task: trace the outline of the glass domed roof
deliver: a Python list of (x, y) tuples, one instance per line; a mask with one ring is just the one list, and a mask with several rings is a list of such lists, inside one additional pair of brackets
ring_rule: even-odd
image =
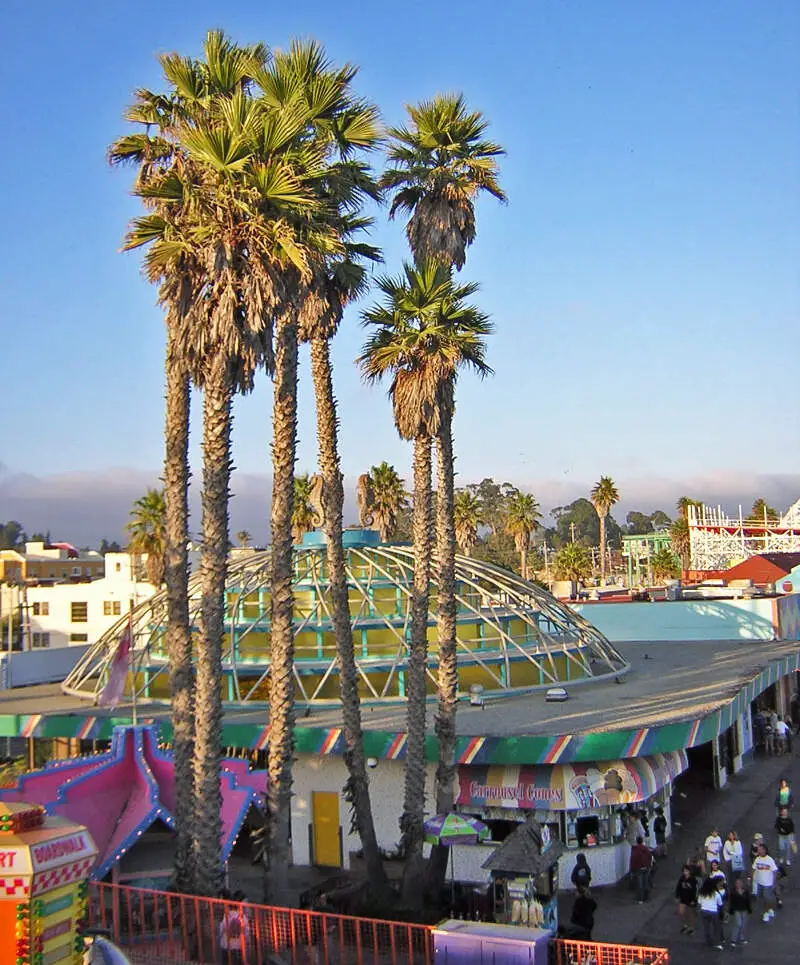
[[(481, 687), (484, 698), (589, 680), (627, 670), (626, 661), (601, 633), (543, 589), (500, 567), (459, 555), (456, 560), (457, 637), (460, 693), (467, 696), (472, 688)], [(348, 530), (344, 534), (353, 643), (363, 702), (403, 701), (410, 634), (410, 603), (414, 558), (410, 545), (381, 543), (373, 530)], [(270, 552), (238, 551), (231, 559), (226, 586), (226, 631), (223, 647), (223, 699), (230, 705), (255, 705), (268, 702), (270, 679)], [(294, 552), (295, 632), (295, 672), (297, 701), (303, 705), (337, 704), (339, 695), (324, 536), (316, 532), (307, 534)], [(137, 695), (146, 700), (168, 699), (165, 635), (166, 623), (166, 592), (162, 590), (140, 605), (133, 612), (135, 684)], [(104, 685), (124, 620), (89, 649), (62, 686), (66, 692), (93, 700)], [(435, 696), (438, 647), (436, 620), (437, 577), (435, 561), (432, 570), (428, 639), (428, 691)], [(198, 575), (190, 580), (190, 615), (195, 627), (199, 618), (200, 586)], [(134, 685), (134, 674), (129, 675), (126, 692)]]

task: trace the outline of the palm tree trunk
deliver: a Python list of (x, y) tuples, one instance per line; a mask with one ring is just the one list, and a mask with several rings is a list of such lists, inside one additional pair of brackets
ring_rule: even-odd
[(606, 546), (606, 520), (605, 515), (600, 515), (599, 519), (600, 529), (600, 552), (601, 556), (600, 565), (600, 571), (601, 585), (604, 585), (606, 566), (605, 554)]
[(411, 639), (406, 675), (407, 725), (407, 746), (403, 814), (401, 818), (402, 849), (406, 859), (403, 881), (403, 898), (411, 906), (420, 906), (423, 899), (424, 866), (422, 852), (424, 835), (426, 698), (427, 636), (431, 551), (431, 439), (426, 436), (417, 436), (414, 442), (414, 492), (413, 523), (414, 570), (411, 603)]
[(271, 575), (270, 668), (267, 821), (268, 845), (264, 854), (268, 863), (265, 890), (267, 898), (276, 905), (289, 902), (289, 880), (292, 768), (295, 717), (293, 595), (293, 546), (292, 523), (297, 433), (297, 390), (298, 326), (296, 305), (289, 305), (277, 320), (275, 335), (275, 358), (272, 455), (273, 483), (271, 514)]
[(521, 572), (522, 579), (527, 579), (527, 538), (526, 541), (521, 547), (520, 552)]
[(175, 809), (176, 851), (174, 865), (174, 883), (180, 892), (193, 891), (192, 854), (194, 791), (193, 759), (194, 745), (194, 675), (188, 599), (188, 495), (189, 477), (188, 454), (190, 404), (190, 383), (184, 368), (175, 359), (170, 345), (167, 356), (167, 373), (164, 482), (165, 496), (165, 539), (164, 570), (167, 598), (167, 627), (166, 636), (173, 736), (173, 755), (175, 774)]
[[(437, 477), (436, 556), (438, 563), (438, 636), (439, 658), (438, 681), (438, 711), (435, 724), (439, 745), (439, 757), (436, 775), (436, 810), (439, 815), (453, 811), (454, 802), (453, 789), (456, 770), (455, 758), (458, 681), (456, 630), (454, 494), (454, 477), (452, 431), (452, 412), (444, 405), (440, 414), (440, 430), (437, 436)], [(434, 848), (431, 857), (431, 880), (437, 887), (443, 884), (447, 866), (448, 849), (441, 845)]]
[(360, 837), (370, 888), (378, 892), (388, 892), (388, 883), (379, 851), (373, 818), (363, 744), (360, 699), (350, 616), (345, 557), (342, 540), (342, 522), (344, 495), (338, 450), (336, 401), (334, 396), (328, 339), (318, 337), (311, 340), (311, 368), (316, 401), (319, 466), (323, 481), (322, 497), (333, 627), (335, 635), (345, 743), (344, 759), (349, 773), (348, 788)]
[(205, 384), (203, 410), (203, 463), (201, 584), (202, 588), (201, 623), (197, 651), (196, 705), (194, 770), (196, 799), (194, 817), (195, 888), (201, 894), (216, 896), (221, 892), (224, 880), (221, 846), (222, 833), (220, 776), (222, 717), (222, 648), (225, 614), (225, 584), (227, 571), (229, 488), (231, 468), (231, 436), (233, 387), (231, 365), (221, 351), (213, 361)]

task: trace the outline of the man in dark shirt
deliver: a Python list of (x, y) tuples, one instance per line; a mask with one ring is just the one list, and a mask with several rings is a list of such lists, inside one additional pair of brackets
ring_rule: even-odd
[(632, 848), (630, 856), (629, 871), (637, 886), (638, 904), (649, 900), (650, 882), (650, 875), (653, 858), (650, 850), (644, 843), (643, 836), (637, 836), (636, 843)]
[(795, 842), (795, 827), (793, 819), (789, 815), (788, 808), (781, 808), (775, 823), (775, 828), (778, 834), (778, 849), (780, 862), (790, 868)]

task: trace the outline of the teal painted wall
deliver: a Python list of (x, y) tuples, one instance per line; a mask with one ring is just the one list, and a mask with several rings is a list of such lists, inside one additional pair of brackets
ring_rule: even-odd
[(571, 604), (572, 608), (599, 629), (610, 641), (659, 640), (726, 640), (745, 639), (768, 640), (773, 637), (774, 626), (773, 622), (774, 602), (771, 598), (747, 600), (700, 600), (647, 603), (623, 603)]

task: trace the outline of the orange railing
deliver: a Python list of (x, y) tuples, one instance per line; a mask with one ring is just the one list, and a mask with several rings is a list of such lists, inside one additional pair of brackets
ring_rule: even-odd
[(557, 965), (669, 965), (669, 954), (667, 949), (643, 946), (612, 944), (599, 942), (567, 939), (556, 939), (551, 944), (551, 960)]
[[(133, 963), (176, 965), (203, 963), (210, 965), (433, 965), (433, 930), (431, 926), (356, 917), (315, 911), (241, 903), (90, 881), (88, 908), (88, 926), (105, 931), (115, 943), (124, 949)], [(669, 965), (669, 955), (666, 949), (557, 938), (551, 942), (551, 961), (556, 965)], [(222, 924), (232, 916), (241, 921), (236, 939), (231, 939)]]
[[(102, 929), (136, 962), (157, 962), (167, 965), (192, 962), (219, 965), (355, 965), (431, 965), (433, 956), (430, 926), (362, 918), (304, 910), (239, 903), (96, 882), (90, 882), (88, 909), (89, 927)], [(244, 924), (237, 927), (238, 938), (228, 939), (222, 926), (226, 915), (240, 917)]]

